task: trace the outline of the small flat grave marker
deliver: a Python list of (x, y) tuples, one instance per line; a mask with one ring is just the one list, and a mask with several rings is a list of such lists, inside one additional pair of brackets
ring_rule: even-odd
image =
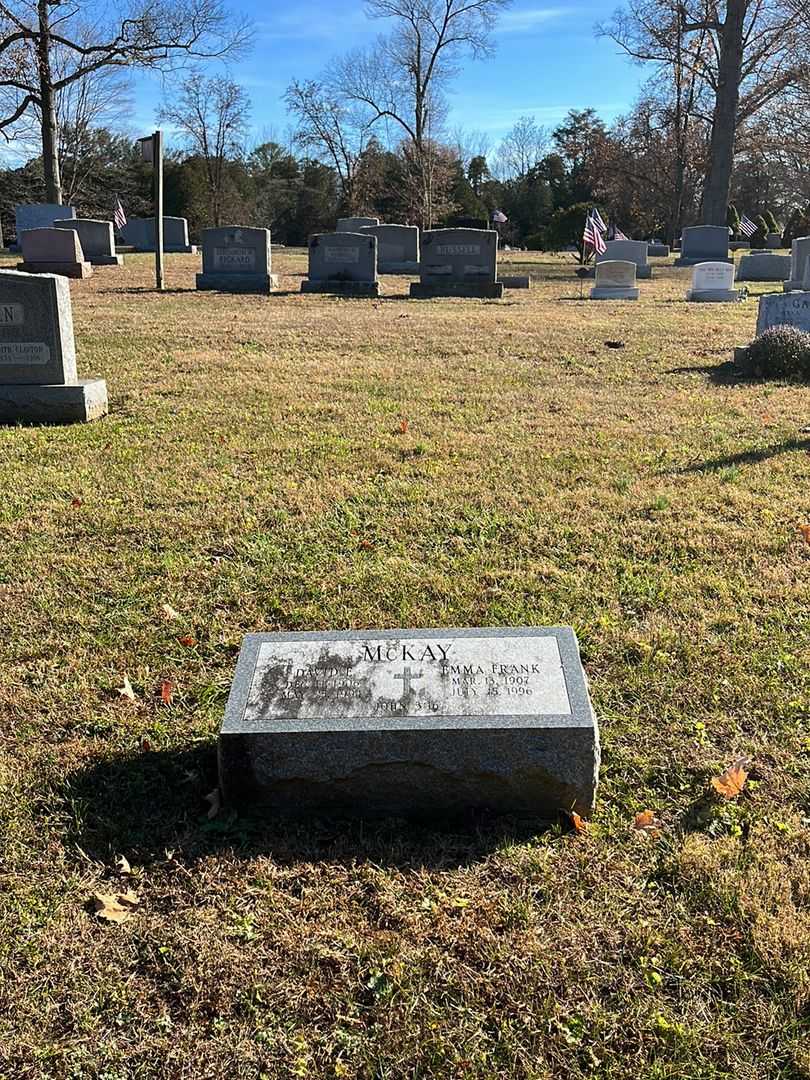
[(561, 808), (588, 814), (593, 808), (599, 767), (599, 738), (574, 631), (566, 628), (362, 631), (247, 635), (244, 641), (219, 739), (220, 784), (226, 800), (236, 806), (308, 813), (328, 810), (378, 814), (442, 816), (475, 808), (549, 816)]

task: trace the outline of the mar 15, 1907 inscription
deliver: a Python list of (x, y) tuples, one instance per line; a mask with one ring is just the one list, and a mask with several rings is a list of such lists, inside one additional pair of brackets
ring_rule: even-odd
[(411, 630), (248, 635), (244, 641), (219, 739), (220, 784), (226, 800), (247, 809), (261, 807), (298, 813), (322, 810), (440, 816), (477, 807), (544, 816), (562, 807), (588, 813), (593, 806), (599, 766), (598, 730), (573, 629), (566, 627), (449, 630)]

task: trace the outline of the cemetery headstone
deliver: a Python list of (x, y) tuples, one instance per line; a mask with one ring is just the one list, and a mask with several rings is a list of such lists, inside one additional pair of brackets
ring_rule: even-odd
[(751, 244), (749, 240), (744, 241), (740, 240), (738, 241), (730, 241), (728, 246), (731, 252), (735, 252), (743, 250), (746, 251), (750, 250)]
[(121, 266), (124, 258), (116, 253), (112, 221), (70, 218), (54, 221), (54, 227), (64, 229), (72, 229), (78, 234), (85, 260), (94, 266)]
[(504, 275), (500, 274), (498, 279), (505, 289), (531, 289), (531, 279), (530, 275)]
[(78, 380), (77, 373), (69, 282), (61, 276), (43, 274), (35, 275), (3, 269), (0, 273), (0, 422), (66, 423), (91, 421), (105, 415), (108, 409), (105, 380)]
[(265, 229), (231, 226), (202, 230), (202, 245), (203, 271), (195, 277), (197, 290), (215, 290), (224, 292), (268, 294), (279, 285), (277, 276), (271, 273), (271, 232)]
[(774, 250), (782, 248), (782, 233), (768, 233), (766, 237), (766, 248)]
[(636, 263), (624, 260), (610, 260), (597, 263), (595, 271), (595, 284), (590, 293), (590, 299), (595, 300), (639, 300), (639, 290), (636, 286)]
[(768, 293), (760, 297), (756, 333), (756, 337), (772, 327), (788, 325), (810, 333), (810, 292), (795, 292), (789, 293)]
[(82, 279), (92, 275), (92, 266), (85, 260), (78, 234), (73, 230), (51, 227), (25, 230), (21, 236), (23, 262), (17, 265), (17, 270), (35, 274), (40, 273), (57, 274), (68, 277)]
[(377, 238), (367, 233), (342, 233), (312, 235), (309, 242), (309, 261), (308, 280), (302, 281), (301, 290), (305, 293), (332, 293), (349, 296), (379, 297), (379, 286), (377, 268)]
[(648, 258), (662, 258), (669, 257), (670, 253), (670, 246), (658, 240), (654, 240), (648, 243)]
[(26, 230), (36, 228), (48, 228), (53, 227), (55, 221), (76, 217), (74, 208), (59, 204), (23, 204), (15, 206), (16, 238), (16, 245), (11, 249), (18, 252), (21, 248), (21, 235)]
[(622, 261), (635, 263), (637, 268), (636, 275), (637, 279), (648, 279), (652, 277), (652, 269), (648, 262), (648, 244), (642, 241), (622, 240), (606, 241), (604, 254), (596, 255), (596, 263), (607, 261)]
[(791, 248), (791, 269), (789, 278), (784, 284), (784, 291), (802, 290), (807, 263), (810, 258), (810, 237), (801, 237), (793, 240)]
[(675, 266), (692, 266), (705, 262), (732, 262), (729, 253), (729, 240), (728, 229), (724, 226), (695, 226), (683, 229), (681, 241), (681, 252), (679, 257), (675, 262)]
[(746, 294), (743, 290), (734, 290), (735, 270), (733, 263), (719, 262), (706, 262), (694, 266), (691, 289), (687, 293), (687, 300), (694, 302), (709, 302), (720, 303), (736, 302), (744, 298)]
[(420, 299), (439, 297), (453, 297), (498, 299), (503, 296), (504, 286), (497, 278), (498, 235), (496, 231), (459, 228), (429, 230), (422, 235), (420, 281), (410, 284), (410, 297)]
[(589, 815), (594, 805), (600, 757), (598, 730), (573, 629), (556, 627), (453, 630), (409, 630), (252, 634), (244, 639), (219, 739), (220, 788), (227, 803), (241, 808), (302, 814), (327, 812), (380, 815), (419, 815), (441, 821), (456, 813), (479, 809), (550, 817), (562, 808)]
[(783, 282), (789, 279), (791, 267), (791, 256), (774, 254), (773, 252), (755, 252), (741, 257), (737, 275), (738, 281), (774, 281)]
[(417, 226), (382, 224), (383, 225), (364, 226), (355, 231), (371, 233), (376, 236), (378, 243), (378, 272), (385, 274), (410, 274), (414, 275), (419, 273), (420, 253), (419, 230)]
[[(129, 218), (120, 233), (125, 244), (131, 246), (138, 252), (154, 252), (156, 243), (154, 218)], [(169, 253), (179, 253), (196, 254), (197, 248), (189, 243), (187, 218), (163, 216), (164, 252)]]
[(349, 217), (337, 219), (336, 232), (348, 232), (355, 233), (359, 232), (364, 228), (377, 227), (380, 223), (379, 218), (373, 217)]

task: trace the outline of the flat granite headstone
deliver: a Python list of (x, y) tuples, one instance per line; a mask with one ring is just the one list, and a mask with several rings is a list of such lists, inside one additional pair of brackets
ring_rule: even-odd
[(410, 297), (420, 299), (439, 297), (452, 297), (498, 299), (503, 296), (504, 286), (497, 278), (498, 235), (496, 231), (461, 228), (450, 228), (427, 231), (422, 234), (420, 274), (420, 281), (410, 284)]
[(590, 292), (590, 299), (595, 300), (639, 300), (639, 291), (636, 285), (636, 275), (637, 267), (634, 262), (623, 260), (610, 260), (597, 263), (595, 270), (595, 285)]
[(278, 277), (271, 273), (271, 233), (266, 229), (235, 226), (203, 229), (202, 236), (203, 272), (195, 277), (197, 290), (212, 290), (235, 293), (251, 293), (268, 294), (278, 286)]
[(348, 296), (379, 297), (379, 285), (377, 271), (377, 238), (371, 233), (343, 233), (317, 234), (310, 237), (308, 279), (302, 282), (301, 291), (305, 293), (331, 293)]
[(82, 279), (92, 275), (92, 266), (86, 261), (78, 234), (76, 230), (50, 227), (25, 230), (21, 236), (23, 262), (17, 265), (17, 270), (35, 274), (47, 273)]
[(729, 255), (729, 236), (727, 226), (695, 226), (683, 229), (681, 241), (681, 252), (679, 257), (675, 262), (675, 267), (692, 266), (705, 262), (734, 262)]
[(687, 301), (696, 302), (720, 303), (736, 302), (744, 298), (746, 294), (744, 290), (735, 290), (733, 287), (735, 279), (735, 264), (722, 262), (707, 262), (696, 265), (693, 272), (691, 289), (686, 292)]
[(623, 261), (635, 263), (637, 270), (636, 275), (637, 279), (648, 279), (652, 277), (652, 268), (648, 263), (648, 244), (642, 241), (622, 240), (606, 241), (604, 254), (596, 256), (596, 264), (606, 261)]
[(0, 273), (0, 422), (68, 423), (90, 421), (107, 413), (107, 390), (105, 380), (78, 380), (69, 283), (61, 276), (44, 274), (35, 275), (2, 269)]
[(456, 812), (480, 808), (544, 817), (565, 809), (588, 815), (594, 807), (600, 756), (598, 731), (573, 629), (556, 627), (453, 630), (406, 630), (257, 634), (245, 636), (219, 738), (219, 782), (225, 801), (242, 809), (264, 809), (301, 814), (320, 812), (429, 816), (439, 821)]
[(85, 260), (96, 266), (121, 266), (124, 258), (116, 253), (113, 226), (113, 222), (102, 220), (70, 218), (54, 221), (54, 228), (73, 229), (78, 234)]
[(659, 241), (654, 240), (648, 243), (648, 257), (662, 258), (669, 257), (670, 253), (670, 246)]
[(18, 252), (21, 248), (21, 234), (28, 229), (53, 227), (55, 221), (60, 219), (75, 218), (75, 208), (60, 204), (22, 204), (15, 206), (16, 238), (16, 245), (11, 249)]
[[(138, 252), (154, 252), (156, 247), (155, 228), (155, 218), (130, 218), (120, 233), (125, 244), (131, 246)], [(163, 216), (164, 253), (177, 253), (196, 254), (197, 248), (189, 243), (187, 218)]]
[(810, 333), (810, 292), (793, 292), (789, 294), (781, 293), (769, 293), (760, 297), (756, 333), (757, 337), (766, 330), (776, 326), (792, 326)]
[(378, 245), (378, 272), (385, 274), (418, 274), (420, 259), (419, 227), (394, 224), (380, 224), (382, 225), (363, 226), (354, 231), (371, 233), (377, 237)]
[(810, 237), (802, 237), (794, 239), (791, 247), (791, 269), (789, 278), (784, 284), (784, 291), (802, 290), (807, 264), (810, 257)]
[(789, 280), (791, 269), (791, 261), (790, 256), (763, 251), (759, 251), (743, 256), (740, 260), (737, 277), (738, 281), (772, 281), (783, 282)]
[(336, 232), (346, 232), (355, 233), (359, 232), (364, 228), (379, 226), (380, 222), (378, 217), (348, 217), (346, 218), (339, 218), (337, 221)]

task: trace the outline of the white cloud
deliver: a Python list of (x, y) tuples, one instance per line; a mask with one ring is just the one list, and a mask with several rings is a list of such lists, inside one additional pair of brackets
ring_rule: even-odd
[(498, 23), (498, 29), (503, 33), (525, 33), (536, 29), (550, 22), (570, 14), (570, 9), (556, 7), (552, 8), (543, 7), (509, 11), (500, 16)]

